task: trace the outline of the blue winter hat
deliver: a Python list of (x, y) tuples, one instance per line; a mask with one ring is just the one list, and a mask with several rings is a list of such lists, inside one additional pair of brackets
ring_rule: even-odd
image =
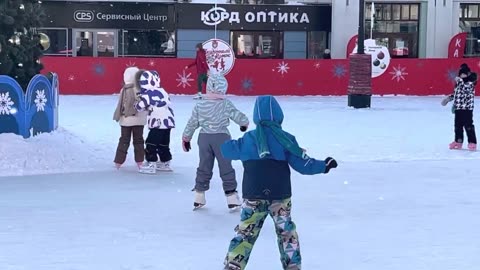
[(207, 81), (207, 85), (206, 88), (207, 92), (214, 94), (218, 94), (225, 95), (227, 91), (228, 87), (228, 82), (224, 76), (220, 74), (214, 74), (210, 75)]

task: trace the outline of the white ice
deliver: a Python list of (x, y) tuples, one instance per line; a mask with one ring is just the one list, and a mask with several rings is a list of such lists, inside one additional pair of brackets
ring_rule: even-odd
[[(447, 150), (453, 138), (453, 116), (448, 108), (440, 105), (441, 97), (373, 97), (371, 110), (348, 109), (346, 97), (279, 97), (286, 116), (283, 128), (293, 133), (312, 157), (323, 158), (332, 156), (339, 160), (339, 168), (327, 175), (307, 176), (293, 175), (293, 216), (298, 228), (303, 259), (303, 270), (442, 270), (477, 269), (480, 264), (480, 155), (476, 152)], [(0, 189), (0, 270), (207, 270), (220, 269), (236, 224), (240, 221), (238, 213), (228, 213), (219, 178), (215, 173), (211, 189), (207, 194), (207, 208), (192, 212), (192, 193), (198, 156), (196, 144), (190, 153), (181, 152), (181, 134), (195, 102), (188, 96), (173, 96), (178, 128), (171, 134), (175, 173), (159, 173), (154, 176), (140, 175), (135, 172), (133, 158), (130, 154), (127, 165), (117, 172), (112, 163), (120, 128), (112, 119), (117, 96), (61, 96), (60, 129), (56, 132), (25, 140), (15, 135), (0, 134)], [(273, 224), (268, 220), (255, 246), (247, 270), (281, 270)], [(234, 103), (251, 117), (254, 97), (231, 97)], [(242, 134), (233, 123), (230, 130), (235, 138)], [(237, 177), (241, 180), (241, 163), (235, 162)]]

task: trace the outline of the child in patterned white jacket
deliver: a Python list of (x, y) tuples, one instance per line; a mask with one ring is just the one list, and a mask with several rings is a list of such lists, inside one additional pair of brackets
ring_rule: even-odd
[(236, 190), (237, 186), (235, 171), (232, 166), (231, 160), (225, 159), (221, 153), (221, 145), (226, 141), (231, 139), (228, 127), (231, 119), (240, 126), (240, 130), (244, 132), (248, 127), (249, 121), (245, 114), (239, 111), (230, 100), (226, 99), (225, 96), (228, 86), (228, 82), (222, 75), (214, 74), (209, 77), (207, 81), (207, 93), (202, 100), (198, 102), (194, 108), (191, 116), (183, 133), (183, 148), (187, 153), (191, 148), (190, 142), (194, 134), (196, 129), (201, 128), (198, 140), (199, 153), (200, 159), (197, 171), (196, 181), (194, 189), (195, 193), (194, 206), (196, 208), (206, 205), (205, 193), (210, 187), (210, 181), (213, 175), (213, 168), (215, 159), (217, 160), (220, 174), (223, 184), (223, 189), (227, 198), (228, 207), (231, 209), (237, 208), (241, 203)]
[(172, 158), (169, 146), (170, 142), (171, 129), (175, 128), (174, 114), (171, 105), (171, 101), (167, 92), (160, 85), (160, 75), (155, 71), (144, 71), (139, 79), (139, 83), (141, 88), (139, 101), (136, 105), (137, 111), (148, 111), (148, 116), (147, 123), (150, 130), (146, 142), (145, 156), (147, 163), (140, 171), (144, 173), (153, 174), (158, 170), (167, 171), (171, 171), (170, 162)]
[(455, 139), (449, 146), (450, 149), (460, 149), (463, 147), (464, 139), (464, 130), (466, 131), (468, 142), (467, 148), (471, 151), (476, 151), (477, 147), (477, 142), (473, 120), (473, 116), (475, 93), (475, 86), (477, 79), (476, 73), (472, 73), (468, 65), (464, 64), (460, 67), (459, 76), (455, 78), (456, 85), (453, 94), (443, 100), (442, 105), (446, 105), (449, 101), (453, 101), (453, 111), (455, 115), (454, 125), (455, 129)]

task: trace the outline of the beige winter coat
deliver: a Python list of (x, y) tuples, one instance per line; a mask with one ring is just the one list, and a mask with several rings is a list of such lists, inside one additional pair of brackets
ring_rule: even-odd
[(135, 109), (135, 105), (137, 100), (137, 94), (139, 93), (140, 89), (136, 80), (139, 72), (138, 68), (130, 67), (125, 70), (124, 75), (124, 81), (125, 85), (122, 89), (120, 93), (119, 98), (113, 119), (118, 122), (119, 122), (120, 126), (128, 127), (135, 126), (142, 126), (146, 125), (147, 121), (147, 112), (139, 112)]

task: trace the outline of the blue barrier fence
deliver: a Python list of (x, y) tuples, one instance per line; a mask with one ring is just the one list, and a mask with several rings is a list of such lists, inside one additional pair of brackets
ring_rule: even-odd
[(0, 75), (0, 133), (14, 133), (22, 136), (26, 138), (40, 134), (50, 132), (58, 128), (59, 87), (58, 76), (54, 73), (49, 73), (47, 76), (39, 74), (33, 77), (29, 84), (25, 93), (17, 82), (13, 78), (4, 75)]

